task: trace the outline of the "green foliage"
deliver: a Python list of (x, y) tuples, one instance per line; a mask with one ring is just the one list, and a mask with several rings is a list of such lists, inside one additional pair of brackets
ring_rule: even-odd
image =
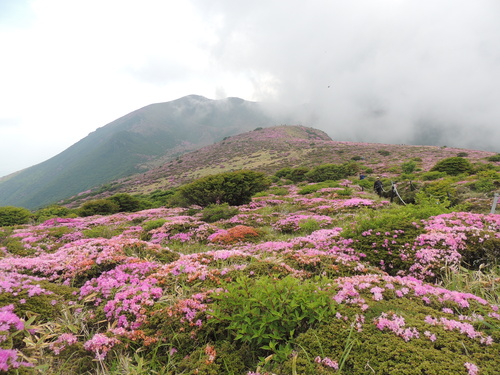
[(84, 236), (87, 238), (105, 238), (109, 239), (120, 234), (123, 230), (112, 226), (106, 225), (102, 225), (100, 226), (96, 226), (89, 229), (83, 231)]
[(283, 360), (292, 352), (292, 344), (297, 335), (308, 330), (321, 322), (328, 321), (336, 311), (330, 294), (325, 291), (326, 281), (319, 279), (301, 281), (296, 278), (289, 276), (279, 279), (264, 276), (258, 279), (250, 279), (246, 277), (241, 277), (225, 287), (227, 292), (218, 293), (213, 295), (214, 303), (212, 312), (213, 318), (209, 322), (216, 325), (224, 325), (229, 334), (234, 340), (249, 344), (255, 349), (261, 348), (275, 353)]
[(485, 178), (481, 178), (475, 182), (471, 185), (472, 189), (476, 191), (486, 193), (494, 191), (496, 187), (494, 183), (491, 179)]
[(46, 207), (39, 210), (34, 213), (34, 217), (37, 222), (42, 222), (52, 218), (62, 218), (67, 217), (74, 214), (72, 210), (66, 207), (57, 205), (53, 205)]
[(468, 155), (468, 153), (464, 152), (459, 152), (458, 154), (457, 152), (457, 157), (467, 157)]
[(428, 171), (430, 172), (423, 173), (421, 176), (424, 181), (430, 181), (439, 179), (445, 177), (447, 174), (445, 172), (433, 171)]
[(253, 194), (268, 188), (270, 184), (264, 173), (246, 170), (232, 172), (228, 172), (207, 176), (194, 181), (189, 184), (181, 186), (177, 191), (179, 198), (189, 205), (197, 205), (205, 207), (211, 204), (217, 204), (226, 203), (235, 206), (249, 203)]
[(156, 220), (152, 220), (145, 222), (142, 226), (144, 231), (148, 232), (151, 230), (156, 229), (162, 226), (168, 220), (164, 219), (154, 219)]
[(229, 219), (234, 216), (239, 212), (238, 208), (234, 207), (230, 207), (226, 202), (222, 204), (213, 204), (206, 207), (201, 211), (202, 215), (200, 219), (208, 223), (212, 223), (224, 219)]
[(417, 164), (415, 161), (411, 160), (402, 164), (401, 167), (402, 172), (406, 174), (410, 174), (414, 172), (416, 168)]
[(82, 204), (78, 211), (80, 216), (87, 217), (85, 216), (100, 215), (108, 215), (119, 212), (120, 206), (116, 203), (108, 199), (97, 199), (86, 202)]
[(316, 167), (309, 171), (306, 175), (307, 180), (314, 182), (320, 182), (330, 180), (338, 180), (347, 177), (356, 173), (359, 171), (359, 166), (355, 163), (345, 163), (341, 165), (331, 164), (324, 164)]
[(327, 180), (319, 183), (314, 184), (310, 184), (303, 187), (298, 191), (298, 194), (303, 195), (313, 193), (321, 189), (325, 188), (329, 188), (338, 187), (340, 186), (338, 182), (336, 181)]
[(320, 223), (316, 220), (312, 219), (305, 219), (307, 220), (300, 221), (298, 224), (301, 231), (307, 234), (310, 234), (315, 231), (320, 229), (321, 227)]
[(494, 155), (487, 158), (488, 161), (495, 162), (500, 162), (500, 154), (496, 154), (498, 155)]
[(28, 223), (31, 217), (31, 213), (28, 209), (18, 207), (10, 206), (0, 207), (0, 226), (11, 226), (24, 224)]
[(307, 180), (306, 179), (306, 175), (309, 171), (309, 168), (305, 167), (300, 167), (294, 168), (286, 167), (277, 171), (275, 174), (276, 177), (283, 178), (289, 180), (290, 180), (295, 183), (299, 182)]
[(472, 165), (468, 160), (461, 157), (452, 157), (443, 159), (438, 162), (432, 167), (430, 171), (435, 171), (448, 173), (446, 174), (450, 175), (458, 175), (463, 173), (467, 173), (467, 174), (471, 173), (472, 169)]
[(424, 185), (422, 191), (433, 199), (437, 201), (452, 200), (456, 197), (456, 190), (451, 180), (449, 179), (440, 180), (431, 182)]
[(377, 151), (380, 155), (385, 156), (391, 155), (390, 154), (390, 152), (386, 150), (379, 150)]
[(116, 203), (119, 207), (119, 212), (133, 212), (137, 211), (141, 209), (141, 200), (129, 194), (123, 193), (119, 193), (107, 198), (111, 201)]
[(144, 197), (144, 200), (150, 202), (150, 206), (154, 208), (165, 206), (169, 205), (169, 199), (175, 194), (175, 190), (155, 190), (150, 194)]

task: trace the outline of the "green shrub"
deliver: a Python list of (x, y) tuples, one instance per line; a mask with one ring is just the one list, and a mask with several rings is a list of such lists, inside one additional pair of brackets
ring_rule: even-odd
[(402, 164), (401, 167), (402, 172), (406, 174), (410, 174), (414, 172), (416, 168), (417, 164), (415, 161), (411, 160)]
[(471, 185), (472, 189), (479, 192), (487, 193), (495, 190), (496, 188), (494, 182), (490, 179), (485, 178), (481, 178), (475, 182)]
[(34, 213), (34, 217), (37, 222), (42, 222), (52, 218), (57, 218), (55, 217), (61, 218), (66, 217), (72, 214), (72, 210), (66, 207), (57, 205), (53, 205), (46, 207), (39, 210)]
[(212, 223), (221, 220), (225, 219), (229, 219), (234, 216), (239, 212), (238, 208), (234, 207), (230, 207), (228, 203), (216, 204), (209, 205), (201, 211), (202, 215), (200, 219), (208, 223)]
[(435, 171), (431, 171), (429, 172), (423, 173), (422, 176), (421, 176), (424, 181), (430, 181), (439, 179), (445, 177), (447, 174), (444, 172)]
[(330, 180), (338, 180), (346, 177), (353, 174), (351, 169), (349, 168), (347, 164), (340, 165), (332, 164), (324, 164), (314, 168), (306, 174), (307, 180), (313, 182), (320, 182)]
[(30, 211), (24, 208), (17, 207), (11, 206), (0, 207), (0, 226), (9, 226), (20, 225), (28, 223), (32, 215)]
[(451, 157), (439, 161), (432, 167), (430, 171), (435, 171), (448, 173), (446, 174), (450, 175), (458, 175), (464, 173), (471, 173), (472, 169), (472, 165), (468, 160), (461, 157)]
[(458, 154), (457, 152), (457, 157), (467, 157), (468, 155), (468, 153), (464, 152), (459, 152)]
[(228, 172), (207, 176), (194, 181), (191, 183), (180, 187), (177, 192), (179, 203), (191, 205), (197, 205), (205, 207), (211, 204), (216, 204), (227, 203), (234, 206), (250, 203), (252, 195), (269, 187), (270, 183), (263, 172), (244, 170), (233, 172)]
[(486, 160), (493, 162), (500, 162), (500, 154), (496, 154), (498, 155), (494, 155), (486, 158), (488, 159)]
[(217, 293), (213, 295), (214, 303), (211, 314), (214, 318), (208, 321), (212, 324), (225, 326), (230, 339), (244, 343), (248, 343), (254, 350), (261, 349), (275, 353), (283, 360), (291, 354), (293, 341), (299, 334), (320, 323), (329, 320), (335, 313), (334, 303), (330, 294), (323, 289), (326, 283), (320, 279), (302, 281), (296, 278), (289, 276), (279, 280), (266, 276), (256, 279), (250, 279), (246, 277), (237, 278), (234, 282), (225, 286), (226, 292)]
[(265, 191), (259, 192), (254, 195), (254, 197), (264, 197), (270, 195), (286, 196), (289, 192), (289, 190), (287, 188), (278, 186), (275, 186)]
[(431, 198), (437, 201), (442, 201), (445, 199), (449, 200), (453, 200), (456, 196), (456, 190), (453, 186), (452, 181), (447, 179), (440, 180), (431, 182), (424, 185), (422, 190), (426, 195), (430, 195)]
[(298, 191), (298, 194), (303, 195), (313, 193), (321, 189), (326, 188), (330, 188), (339, 187), (339, 183), (336, 181), (327, 180), (319, 183), (314, 184), (310, 184), (303, 187)]
[(162, 226), (168, 220), (164, 219), (154, 219), (156, 220), (152, 220), (145, 222), (142, 226), (144, 231), (148, 232), (154, 229), (156, 229)]
[(123, 230), (120, 229), (112, 226), (106, 225), (102, 225), (100, 226), (96, 226), (89, 229), (83, 231), (84, 236), (87, 238), (105, 238), (109, 239), (120, 234)]
[(312, 219), (308, 219), (298, 223), (298, 225), (301, 231), (307, 234), (310, 234), (315, 231), (320, 229), (321, 227), (320, 223), (316, 220)]
[(120, 193), (112, 196), (107, 199), (111, 200), (111, 201), (116, 203), (119, 207), (119, 212), (132, 212), (137, 211), (141, 209), (141, 202), (138, 198), (128, 194), (124, 193)]
[(295, 183), (303, 181), (305, 181), (307, 172), (309, 172), (309, 168), (305, 167), (299, 167), (295, 168), (285, 167), (276, 172), (275, 175), (276, 177), (283, 178), (289, 180), (290, 180)]
[(85, 216), (100, 215), (108, 215), (119, 212), (119, 208), (120, 208), (118, 204), (108, 199), (97, 199), (86, 202), (82, 204), (78, 211), (80, 216), (87, 217)]
[(391, 155), (390, 154), (390, 152), (386, 150), (379, 150), (377, 151), (380, 155), (385, 156)]

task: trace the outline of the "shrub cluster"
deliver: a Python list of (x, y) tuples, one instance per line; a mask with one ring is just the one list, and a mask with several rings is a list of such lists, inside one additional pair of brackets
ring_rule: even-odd
[(253, 195), (258, 192), (267, 189), (270, 184), (264, 173), (247, 170), (222, 173), (204, 177), (182, 186), (178, 189), (176, 194), (180, 199), (178, 203), (182, 205), (198, 205), (204, 207), (213, 204), (218, 204), (227, 203), (234, 206), (246, 204), (250, 202)]

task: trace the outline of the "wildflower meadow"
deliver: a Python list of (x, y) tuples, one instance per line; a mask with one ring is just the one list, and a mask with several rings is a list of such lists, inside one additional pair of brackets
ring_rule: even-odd
[(448, 200), (417, 196), (415, 203), (402, 204), (380, 197), (351, 177), (329, 185), (279, 180), (244, 204), (210, 212), (202, 207), (163, 207), (103, 215), (58, 217), (0, 228), (0, 373), (15, 374), (394, 374), (484, 375), (500, 373), (500, 324), (500, 271), (497, 261), (500, 254), (500, 214), (450, 205)]

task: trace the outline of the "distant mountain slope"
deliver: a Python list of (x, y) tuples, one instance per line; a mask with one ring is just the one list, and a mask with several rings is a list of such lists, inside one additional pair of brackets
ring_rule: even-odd
[[(117, 192), (138, 193), (148, 193), (160, 189), (168, 189), (206, 175), (242, 169), (250, 169), (272, 174), (281, 168), (304, 166), (310, 168), (321, 164), (332, 163), (339, 164), (351, 161), (358, 161), (363, 168), (372, 170), (371, 174), (396, 175), (401, 174), (401, 164), (410, 160), (416, 160), (418, 170), (427, 171), (439, 160), (463, 154), (473, 163), (481, 162), (486, 164), (485, 158), (495, 154), (490, 152), (433, 146), (395, 145), (387, 144), (335, 141), (322, 131), (310, 127), (282, 125), (274, 127), (259, 129), (229, 137), (219, 142), (185, 154), (149, 171), (116, 181), (111, 184), (112, 191), (103, 191), (102, 196), (110, 195)], [(71, 205), (77, 205), (82, 202), (74, 201)]]
[(264, 114), (258, 103), (250, 102), (235, 98), (220, 100), (212, 100), (199, 96), (192, 95), (169, 102), (153, 104), (130, 113), (91, 133), (86, 137), (53, 158), (0, 180), (0, 206), (11, 205), (33, 209), (52, 203), (99, 185), (146, 170), (150, 167), (159, 164), (155, 160), (167, 161), (179, 155), (221, 140), (226, 137), (261, 127), (274, 125), (273, 120)]

